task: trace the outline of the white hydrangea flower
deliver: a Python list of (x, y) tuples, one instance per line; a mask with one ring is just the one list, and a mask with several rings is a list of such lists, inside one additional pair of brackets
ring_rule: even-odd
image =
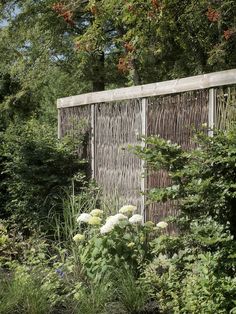
[(124, 220), (128, 219), (128, 217), (121, 213), (119, 213), (115, 215), (114, 218), (118, 219), (118, 222), (120, 220)]
[(168, 223), (167, 223), (163, 221), (162, 221), (158, 223), (157, 223), (156, 227), (164, 229), (165, 228), (168, 226)]
[(140, 224), (143, 222), (143, 218), (142, 215), (138, 214), (136, 214), (132, 216), (129, 220), (130, 223), (133, 224), (137, 224), (135, 223)]
[(106, 219), (106, 222), (111, 222), (116, 223), (117, 222), (117, 218), (113, 215), (110, 215), (112, 216), (108, 216)]
[(118, 213), (118, 214), (107, 217), (106, 222), (100, 229), (101, 234), (104, 234), (109, 232), (113, 230), (115, 226), (115, 225), (119, 224), (120, 220), (127, 220), (128, 218), (128, 217), (120, 213)]
[(106, 222), (109, 222), (114, 224), (114, 225), (118, 224), (120, 220), (124, 220), (129, 218), (128, 217), (120, 213), (117, 214), (112, 216), (107, 217)]
[(138, 209), (136, 208), (138, 207), (131, 205), (126, 205), (122, 207), (121, 207), (119, 211), (119, 213), (126, 214), (131, 214)]
[(115, 224), (111, 221), (109, 221), (104, 224), (106, 225), (104, 225), (100, 228), (100, 232), (101, 234), (105, 234), (111, 232), (114, 228)]
[(100, 225), (102, 220), (100, 217), (96, 216), (91, 216), (89, 220), (88, 219), (88, 224), (91, 225)]
[(82, 213), (79, 217), (78, 215), (77, 222), (82, 222), (87, 223), (92, 216), (90, 214), (86, 213)]
[(90, 213), (90, 215), (94, 216), (98, 216), (99, 217), (103, 214), (103, 210), (97, 209), (93, 209)]
[(79, 242), (83, 241), (85, 238), (86, 237), (82, 234), (76, 234), (73, 238), (74, 241), (78, 243)]

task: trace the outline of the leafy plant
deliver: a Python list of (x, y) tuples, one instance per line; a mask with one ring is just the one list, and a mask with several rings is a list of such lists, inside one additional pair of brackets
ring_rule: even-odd
[[(39, 224), (39, 220), (46, 217), (50, 209), (57, 206), (58, 210), (62, 208), (63, 191), (70, 186), (73, 175), (80, 173), (81, 178), (79, 183), (76, 186), (78, 190), (84, 183), (84, 176), (86, 173), (86, 163), (81, 156), (79, 161), (75, 148), (75, 144), (72, 139), (66, 138), (61, 141), (55, 139), (54, 129), (47, 124), (44, 124), (35, 119), (32, 119), (16, 129), (15, 125), (11, 125), (3, 135), (3, 144), (1, 147), (1, 153), (5, 158), (3, 162), (3, 172), (6, 179), (0, 184), (7, 192), (7, 199), (5, 207), (5, 215), (13, 214), (21, 224), (28, 225), (27, 221), (31, 220), (31, 223)], [(77, 145), (83, 146), (83, 132), (81, 129), (81, 135), (78, 139)]]
[(132, 215), (133, 211), (136, 211), (136, 206), (128, 205), (121, 208), (119, 213), (112, 216), (106, 217), (102, 210), (96, 209), (91, 211), (91, 213), (82, 213), (77, 219), (80, 224), (80, 233), (74, 236), (74, 241), (77, 242), (80, 261), (87, 276), (92, 279), (100, 281), (105, 274), (115, 272), (118, 268), (122, 271), (128, 269), (138, 276), (143, 265), (147, 260), (151, 259), (151, 249), (149, 241), (155, 236), (159, 235), (161, 228), (156, 227), (152, 222), (142, 223), (143, 219), (141, 215), (137, 214)]
[(152, 244), (155, 257), (151, 263), (145, 269), (143, 279), (144, 283), (153, 288), (152, 296), (156, 299), (161, 313), (210, 313), (214, 312), (219, 313), (228, 313), (234, 309), (234, 301), (236, 296), (235, 283), (235, 256), (236, 248), (234, 239), (226, 227), (218, 223), (209, 217), (205, 217), (205, 219), (192, 221), (187, 232), (183, 234), (174, 235), (170, 236), (164, 235), (153, 240)]
[(147, 168), (166, 171), (171, 179), (171, 185), (163, 188), (155, 187), (148, 192), (149, 202), (164, 202), (175, 199), (175, 205), (180, 210), (175, 222), (179, 228), (178, 234), (170, 236), (165, 235), (155, 238), (152, 242), (152, 253), (156, 256), (146, 268), (142, 280), (154, 288), (153, 295), (157, 302), (161, 313), (234, 313), (236, 293), (235, 287), (235, 256), (236, 248), (234, 239), (236, 234), (235, 223), (235, 173), (236, 147), (235, 124), (228, 131), (214, 131), (214, 137), (207, 137), (205, 127), (195, 135), (196, 148), (186, 152), (178, 145), (157, 137), (153, 136), (146, 139), (146, 147), (136, 147), (136, 153), (147, 162)]
[(154, 136), (146, 139), (146, 148), (138, 147), (136, 151), (139, 156), (147, 161), (148, 166), (156, 170), (163, 169), (167, 171), (172, 183), (170, 186), (162, 188), (155, 188), (149, 191), (149, 195), (150, 201), (157, 202), (165, 202), (168, 200), (177, 200), (180, 213), (178, 220), (180, 226), (181, 220), (185, 228), (193, 219), (205, 216), (211, 216), (220, 223), (227, 225), (229, 223), (230, 229), (233, 235), (236, 235), (236, 216), (234, 208), (236, 203), (235, 184), (236, 166), (235, 168), (236, 150), (236, 137), (235, 126), (226, 132), (215, 130), (214, 137), (208, 137), (204, 131), (197, 133), (195, 139), (197, 146), (198, 147), (190, 151), (185, 151), (178, 145)]

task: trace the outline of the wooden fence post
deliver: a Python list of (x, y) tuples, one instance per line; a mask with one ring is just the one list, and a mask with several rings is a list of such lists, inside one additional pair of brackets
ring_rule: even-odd
[(62, 138), (61, 137), (61, 110), (62, 109), (58, 108), (58, 139)]
[(91, 104), (91, 173), (92, 179), (95, 179), (95, 146), (95, 104)]
[(216, 114), (216, 90), (215, 88), (211, 88), (210, 90), (209, 88), (209, 94), (208, 111), (208, 136), (212, 137), (213, 135), (213, 129), (215, 124)]
[[(141, 215), (143, 216), (143, 220), (145, 223), (146, 219), (145, 203), (146, 199), (145, 194), (144, 194), (146, 190), (146, 167), (145, 169), (146, 164), (144, 160), (142, 160), (141, 163), (142, 174), (141, 183), (141, 190), (142, 194), (141, 199)], [(146, 136), (147, 134), (147, 111), (148, 105), (147, 98), (143, 98), (141, 101), (141, 130), (142, 136)], [(146, 146), (145, 145), (145, 143), (143, 139), (142, 141), (142, 147)]]

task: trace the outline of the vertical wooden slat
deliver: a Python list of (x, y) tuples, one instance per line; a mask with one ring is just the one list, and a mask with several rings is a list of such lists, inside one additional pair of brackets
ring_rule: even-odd
[(208, 111), (208, 128), (209, 128), (208, 132), (208, 136), (212, 137), (213, 135), (213, 130), (215, 121), (215, 117), (216, 101), (216, 90), (214, 88), (210, 88), (212, 89), (209, 89), (209, 94)]
[[(142, 192), (141, 201), (141, 215), (143, 216), (143, 220), (146, 221), (146, 214), (145, 205), (146, 197), (145, 199), (146, 183), (146, 173), (145, 168), (146, 164), (144, 160), (142, 160), (141, 165), (142, 172), (141, 183), (141, 194)], [(147, 98), (143, 98), (141, 104), (141, 119), (142, 127), (141, 125), (142, 136), (147, 136)], [(142, 141), (142, 147), (146, 146), (145, 145), (145, 143), (143, 139)]]
[(236, 120), (236, 87), (235, 85), (233, 86), (216, 88), (216, 96), (215, 117), (214, 121), (215, 123), (214, 127), (218, 130), (218, 129), (223, 130), (227, 130), (232, 124), (232, 122)]
[(58, 109), (58, 139), (62, 138), (61, 137), (61, 109)]
[(95, 177), (95, 167), (96, 169), (95, 162), (96, 162), (95, 159), (95, 106), (93, 103), (91, 106), (91, 175), (93, 180)]

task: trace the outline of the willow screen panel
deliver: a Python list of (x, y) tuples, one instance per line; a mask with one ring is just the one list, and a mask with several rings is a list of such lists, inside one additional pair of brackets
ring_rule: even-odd
[[(86, 105), (84, 106), (80, 106), (60, 109), (59, 124), (59, 137), (63, 137), (68, 135), (72, 137), (74, 141), (76, 147), (75, 148), (77, 151), (79, 157), (84, 159), (88, 161), (90, 170), (91, 173), (91, 140), (92, 136), (91, 129), (91, 105)], [(82, 139), (85, 143), (84, 147), (78, 144)]]
[(215, 118), (215, 127), (218, 129), (226, 130), (232, 123), (232, 121), (236, 121), (236, 85), (231, 86), (221, 87), (215, 89), (216, 93), (216, 97)]
[(59, 121), (60, 128), (59, 132), (60, 137), (63, 137), (67, 135), (72, 135), (70, 136), (74, 137), (78, 136), (78, 132), (82, 129), (86, 130), (90, 130), (91, 120), (91, 106), (89, 105), (84, 105), (86, 106), (81, 106), (65, 108), (60, 109), (60, 118), (59, 116), (60, 122)]
[(94, 154), (95, 162), (94, 176), (99, 185), (103, 186), (103, 193), (105, 198), (110, 200), (114, 199), (121, 204), (127, 203), (137, 204), (140, 209), (141, 201), (141, 185), (140, 181), (142, 168), (140, 160), (133, 154), (129, 150), (129, 146), (134, 146), (138, 144), (138, 137), (142, 132), (141, 109), (141, 100), (128, 100), (126, 101), (96, 104), (95, 106), (94, 139), (94, 146), (95, 150)]
[[(185, 149), (192, 149), (195, 145), (192, 140), (193, 132), (203, 124), (208, 122), (208, 90), (197, 90), (188, 92), (170, 95), (148, 98), (147, 117), (147, 135), (157, 135), (180, 145)], [(177, 211), (176, 203), (172, 202), (165, 202), (167, 203), (150, 204), (146, 209), (146, 219), (159, 220), (167, 216), (171, 215), (175, 216)], [(162, 170), (157, 172), (148, 171), (147, 182), (147, 189), (155, 187), (164, 187), (170, 185), (171, 181), (166, 172)]]

